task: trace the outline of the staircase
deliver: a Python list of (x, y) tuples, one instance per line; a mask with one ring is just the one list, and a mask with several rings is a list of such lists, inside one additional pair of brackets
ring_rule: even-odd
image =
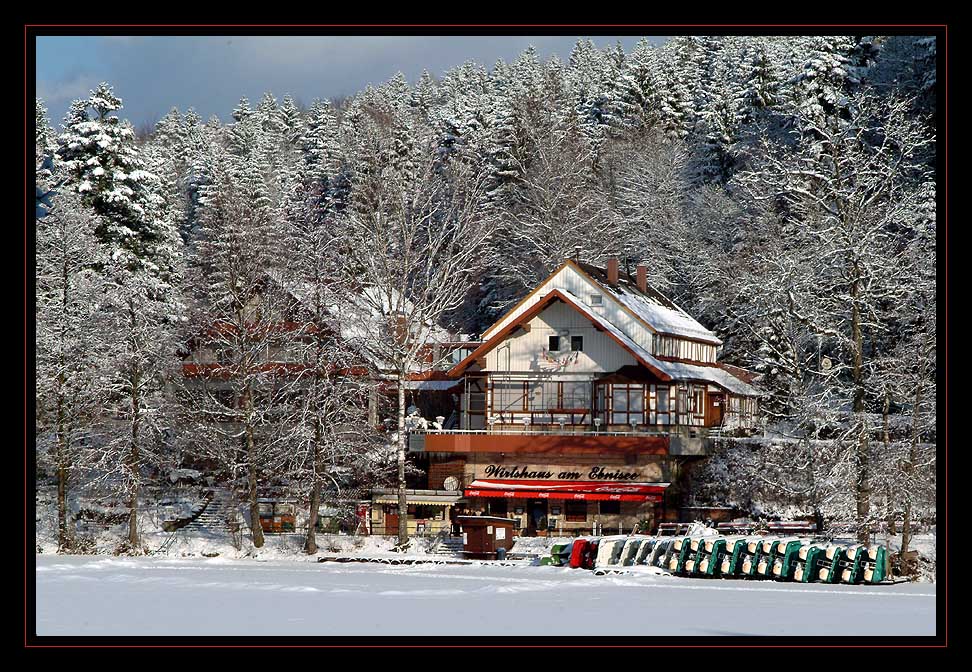
[(227, 534), (229, 530), (227, 523), (228, 519), (235, 519), (238, 515), (238, 508), (229, 493), (218, 492), (198, 517), (183, 528), (191, 534), (201, 533), (211, 535), (218, 535)]
[(464, 546), (462, 537), (442, 537), (435, 546), (432, 552), (436, 555), (443, 556), (460, 558), (464, 558), (463, 548)]

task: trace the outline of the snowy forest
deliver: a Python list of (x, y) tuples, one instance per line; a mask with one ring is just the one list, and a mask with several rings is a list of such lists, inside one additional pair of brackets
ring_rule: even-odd
[[(688, 36), (625, 50), (578, 41), (567, 61), (526, 50), (510, 63), (466, 63), (436, 78), (426, 72), (412, 85), (401, 74), (342, 100), (298, 101), (280, 91), (241, 101), (226, 122), (174, 109), (142, 132), (123, 118), (123, 100), (104, 82), (56, 121), (36, 99), (36, 459), (38, 492), (55, 492), (57, 548), (64, 553), (94, 550), (82, 524), (86, 515), (114, 523), (114, 552), (144, 553), (144, 520), (186, 475), (234, 488), (256, 519), (258, 494), (294, 496), (310, 517), (305, 548), (313, 553), (317, 512), (404, 480), (405, 391), (378, 408), (378, 429), (369, 420), (371, 392), (415, 369), (424, 343), (434, 332), (474, 338), (569, 256), (600, 265), (610, 256), (649, 268), (649, 282), (724, 339), (721, 360), (756, 372), (764, 430), (754, 437), (721, 439), (719, 452), (691, 473), (695, 503), (732, 504), (756, 515), (814, 516), (825, 530), (851, 525), (859, 536), (880, 522), (909, 535), (913, 525), (935, 523), (936, 421), (936, 43), (934, 37), (802, 37)], [(221, 386), (201, 385), (185, 373), (200, 344), (219, 354)], [(273, 351), (302, 366), (265, 365)], [(262, 545), (260, 525), (252, 525), (253, 544)]]

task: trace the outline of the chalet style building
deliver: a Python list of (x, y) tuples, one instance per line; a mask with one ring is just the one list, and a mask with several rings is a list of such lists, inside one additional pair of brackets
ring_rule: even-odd
[[(746, 433), (757, 428), (757, 395), (750, 372), (717, 362), (721, 340), (666, 297), (647, 285), (647, 267), (638, 266), (634, 278), (620, 272), (618, 259), (610, 259), (605, 269), (568, 259), (484, 333), (471, 351), (453, 366), (439, 385), (458, 402), (453, 421), (410, 432), (410, 455), (426, 474), (409, 494), (409, 530), (414, 534), (456, 529), (450, 522), (457, 514), (478, 513), (516, 518), (520, 535), (575, 534), (628, 531), (636, 524), (653, 531), (659, 521), (677, 519), (685, 470), (712, 450), (712, 437), (727, 431)], [(395, 534), (399, 515), (393, 490), (375, 490), (372, 500), (371, 532)]]

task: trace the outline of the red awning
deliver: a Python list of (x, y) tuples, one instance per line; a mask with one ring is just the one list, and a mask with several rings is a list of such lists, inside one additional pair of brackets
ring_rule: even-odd
[(670, 483), (633, 483), (593, 481), (497, 480), (475, 480), (464, 491), (464, 497), (492, 497), (542, 499), (560, 499), (598, 501), (611, 501), (660, 502), (665, 489)]

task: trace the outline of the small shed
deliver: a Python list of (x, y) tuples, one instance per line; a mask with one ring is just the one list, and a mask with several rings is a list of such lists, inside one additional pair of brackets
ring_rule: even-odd
[(258, 503), (260, 515), (260, 522), (264, 532), (271, 534), (275, 533), (294, 532), (296, 525), (296, 501), (291, 499), (258, 498)]
[(514, 526), (518, 521), (514, 519), (490, 516), (459, 516), (457, 520), (462, 534), (465, 557), (475, 559), (497, 559), (497, 549), (503, 548), (507, 553), (513, 546), (513, 534)]

